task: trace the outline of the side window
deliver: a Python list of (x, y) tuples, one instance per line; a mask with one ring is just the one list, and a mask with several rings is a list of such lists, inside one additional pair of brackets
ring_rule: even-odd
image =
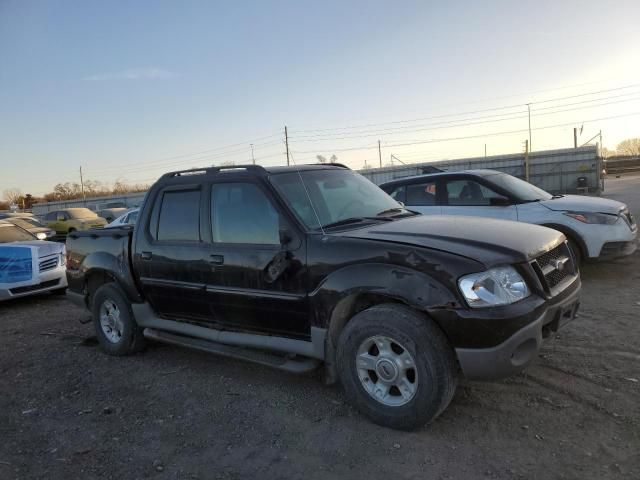
[(407, 185), (406, 190), (406, 206), (431, 206), (436, 205), (437, 186), (435, 181), (424, 183)]
[(200, 190), (184, 190), (182, 191), (167, 191), (163, 193), (159, 215), (156, 238), (160, 241), (200, 241)]
[(406, 203), (406, 187), (404, 186), (399, 186), (392, 190), (389, 194), (395, 201)]
[(135, 223), (137, 220), (138, 215), (138, 211), (137, 211), (130, 213), (126, 219), (127, 223)]
[(265, 245), (280, 245), (280, 224), (279, 215), (266, 195), (255, 185), (251, 183), (222, 183), (213, 185), (211, 195), (212, 233), (214, 243), (260, 244)]
[(48, 221), (55, 221), (57, 218), (57, 212), (50, 212), (45, 215), (45, 220)]
[(453, 206), (488, 206), (492, 205), (492, 199), (498, 198), (507, 200), (506, 198), (494, 191), (472, 180), (455, 180), (447, 182), (447, 193), (448, 205)]
[(63, 212), (58, 212), (57, 216), (57, 220), (60, 221), (64, 221), (69, 220), (69, 216), (67, 213)]

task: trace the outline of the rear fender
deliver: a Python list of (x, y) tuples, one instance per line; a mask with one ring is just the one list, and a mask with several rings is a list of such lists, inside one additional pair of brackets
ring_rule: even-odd
[(87, 286), (91, 277), (98, 275), (115, 281), (122, 289), (128, 299), (133, 303), (138, 303), (143, 301), (136, 287), (129, 264), (128, 259), (121, 255), (115, 256), (112, 254), (104, 252), (95, 252), (86, 256), (82, 264), (81, 270), (84, 276), (85, 286)]

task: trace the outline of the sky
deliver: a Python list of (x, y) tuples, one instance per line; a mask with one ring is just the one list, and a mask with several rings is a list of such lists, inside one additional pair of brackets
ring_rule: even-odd
[(378, 139), (384, 166), (394, 157), (408, 163), (475, 156), (490, 155), (523, 151), (528, 127), (527, 102), (531, 110), (532, 150), (573, 147), (573, 127), (581, 128), (580, 144), (602, 131), (604, 146), (611, 149), (624, 138), (640, 137), (640, 4), (637, 0), (603, 3), (592, 1), (479, 2), (379, 1), (126, 1), (0, 0), (0, 192), (11, 187), (36, 195), (51, 191), (57, 182), (78, 182), (81, 165), (86, 179), (104, 182), (151, 183), (165, 171), (222, 163), (251, 163), (251, 144), (256, 162), (265, 165), (285, 164), (284, 126), (288, 128), (292, 162), (315, 163), (317, 155), (334, 156), (353, 168), (378, 165)]

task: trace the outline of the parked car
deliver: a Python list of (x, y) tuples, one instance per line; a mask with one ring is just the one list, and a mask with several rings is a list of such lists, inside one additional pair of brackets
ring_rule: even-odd
[(91, 311), (96, 334), (104, 353), (122, 356), (142, 350), (146, 338), (262, 363), (291, 372), (310, 371), (323, 362), (326, 382), (341, 381), (349, 401), (375, 422), (395, 428), (410, 429), (433, 419), (447, 407), (455, 391), (459, 373), (470, 379), (493, 379), (511, 375), (525, 368), (537, 355), (543, 338), (574, 318), (579, 305), (580, 277), (563, 234), (548, 228), (509, 221), (420, 215), (407, 210), (364, 177), (340, 165), (262, 168), (258, 166), (217, 167), (165, 174), (150, 190), (135, 227), (71, 233), (67, 238), (69, 299)]
[(59, 234), (66, 234), (76, 231), (80, 231), (103, 227), (107, 224), (106, 220), (87, 208), (67, 208), (69, 209), (58, 210), (47, 213), (44, 217), (44, 221), (48, 227), (53, 229)]
[(8, 222), (18, 226), (28, 231), (40, 240), (48, 240), (53, 238), (56, 234), (54, 230), (47, 227), (33, 216), (13, 216), (4, 219)]
[(64, 244), (39, 240), (25, 229), (0, 219), (0, 301), (39, 293), (50, 292), (57, 294), (65, 294), (67, 283), (65, 272), (66, 257)]
[(492, 170), (470, 170), (461, 172), (445, 172), (398, 179), (379, 185), (383, 190), (412, 210), (426, 214), (458, 215), (490, 217), (548, 226), (564, 233), (577, 259), (604, 260), (632, 254), (637, 248), (637, 225), (627, 206), (622, 202), (596, 197), (573, 195), (553, 195), (529, 183), (508, 174)]
[(103, 209), (97, 212), (98, 216), (104, 218), (107, 222), (111, 222), (127, 211), (127, 208), (117, 207), (119, 208), (111, 208)]
[(115, 228), (120, 227), (126, 225), (133, 225), (136, 223), (139, 211), (139, 208), (135, 208), (126, 211), (126, 213), (120, 216), (104, 227), (105, 228)]

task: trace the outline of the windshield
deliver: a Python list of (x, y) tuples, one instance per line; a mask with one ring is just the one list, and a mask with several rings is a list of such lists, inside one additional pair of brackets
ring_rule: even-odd
[(97, 214), (90, 210), (86, 208), (71, 208), (66, 211), (70, 217), (74, 219), (78, 219), (97, 218)]
[[(336, 169), (325, 169), (321, 170), (310, 170), (273, 175), (270, 180), (302, 222), (310, 229), (315, 229), (347, 219), (373, 217), (389, 210), (403, 211), (402, 206), (377, 186), (362, 176), (350, 170)], [(300, 176), (305, 181), (303, 186)], [(313, 207), (309, 201), (310, 196)]]
[[(45, 227), (38, 219), (31, 217), (21, 217), (19, 221), (24, 222), (29, 226), (24, 226), (23, 228), (41, 227)], [(19, 223), (15, 223), (17, 224), (21, 226), (23, 226)]]
[(552, 195), (545, 191), (523, 180), (507, 174), (497, 174), (484, 177), (494, 184), (506, 190), (521, 201), (527, 201), (548, 200), (552, 198)]
[(28, 232), (17, 226), (8, 224), (10, 225), (0, 225), (0, 243), (6, 243), (20, 241), (29, 241), (34, 240), (35, 237)]
[(9, 220), (7, 220), (11, 223), (27, 230), (36, 227), (40, 227), (42, 226), (34, 222), (30, 222), (31, 219), (25, 218), (14, 218)]

